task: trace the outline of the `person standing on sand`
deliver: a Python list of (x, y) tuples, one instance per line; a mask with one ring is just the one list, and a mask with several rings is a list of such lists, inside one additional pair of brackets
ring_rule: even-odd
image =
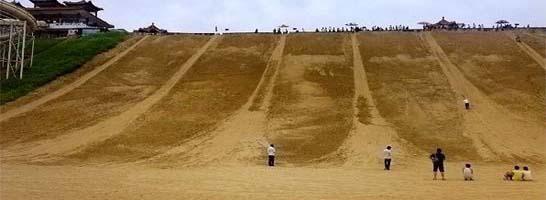
[(270, 166), (274, 166), (276, 149), (274, 148), (274, 144), (270, 144), (270, 145), (267, 150), (268, 156), (268, 165)]
[(470, 109), (470, 103), (468, 99), (469, 98), (464, 98), (463, 102), (465, 106), (465, 109), (468, 110)]
[(516, 165), (515, 167), (514, 165), (514, 170), (512, 170), (513, 175), (511, 180), (517, 181), (521, 181), (525, 179), (523, 179), (524, 174), (523, 176), (523, 169), (522, 171), (518, 165)]
[(530, 172), (529, 167), (525, 166), (523, 168), (523, 180), (526, 181), (532, 181), (533, 179), (531, 174), (531, 170)]
[(473, 170), (471, 166), (471, 164), (467, 163), (463, 169), (463, 176), (465, 181), (473, 181)]
[(445, 180), (444, 171), (445, 173), (444, 166), (444, 161), (446, 158), (444, 154), (442, 153), (442, 149), (438, 148), (436, 152), (436, 153), (430, 155), (430, 159), (432, 160), (433, 164), (433, 180), (436, 180), (437, 178), (437, 172), (440, 171), (442, 178), (442, 180)]
[(390, 170), (390, 168), (392, 157), (392, 148), (390, 145), (386, 147), (386, 150), (385, 148), (383, 152), (384, 162), (384, 168), (385, 166), (384, 170)]

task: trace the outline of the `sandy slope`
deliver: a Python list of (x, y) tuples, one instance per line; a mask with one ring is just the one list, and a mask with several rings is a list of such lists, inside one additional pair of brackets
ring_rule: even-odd
[[(474, 107), (468, 112), (464, 112), (465, 122), (465, 134), (472, 138), (473, 144), (476, 148), (481, 156), (486, 160), (493, 161), (501, 159), (509, 160), (515, 157), (523, 158), (530, 154), (536, 154), (537, 156), (534, 161), (539, 161), (544, 159), (544, 154), (543, 147), (546, 142), (544, 136), (542, 138), (544, 127), (538, 124), (518, 116), (492, 101), (470, 82), (449, 59), (442, 49), (436, 42), (430, 33), (425, 33), (423, 37), (431, 50), (437, 58), (453, 89), (459, 96), (468, 98), (472, 100)], [(522, 133), (525, 133), (528, 138), (537, 138), (533, 140), (521, 139), (523, 140), (516, 140)], [(506, 141), (510, 141), (510, 146), (505, 145)]]
[[(518, 46), (520, 49), (526, 53), (537, 62), (540, 66), (546, 70), (546, 58), (545, 58), (542, 56), (536, 51), (534, 49), (524, 42), (518, 42), (514, 40), (514, 41)], [(509, 37), (515, 38), (515, 36), (512, 32), (508, 32), (510, 33), (507, 33)]]
[[(263, 149), (267, 146), (268, 142), (264, 136), (267, 130), (266, 113), (269, 108), (269, 103), (271, 99), (272, 87), (278, 73), (278, 68), (282, 61), (282, 56), (286, 40), (286, 36), (282, 36), (272, 54), (267, 66), (259, 83), (247, 102), (231, 116), (209, 134), (194, 139), (189, 142), (147, 160), (144, 162), (152, 162), (160, 160), (164, 157), (174, 156), (179, 153), (189, 158), (181, 165), (196, 165), (200, 166), (207, 165), (252, 165), (261, 164), (263, 159)], [(252, 110), (251, 107), (259, 95), (263, 95), (264, 97), (260, 105), (255, 105), (258, 109)], [(270, 77), (265, 77), (268, 75), (273, 75)], [(258, 94), (262, 91), (264, 94)]]
[[(397, 162), (404, 162), (409, 153), (407, 149), (411, 146), (400, 144), (401, 140), (397, 135), (396, 131), (380, 114), (377, 108), (369, 88), (365, 67), (362, 61), (358, 40), (356, 35), (351, 35), (351, 44), (353, 53), (354, 83), (355, 90), (354, 94), (353, 105), (354, 109), (353, 130), (343, 146), (340, 149), (346, 158), (345, 163), (346, 166), (376, 166), (382, 162), (381, 151), (387, 145), (391, 145), (399, 156)], [(358, 120), (358, 112), (368, 112), (371, 118), (369, 123), (365, 124)], [(359, 98), (364, 98), (366, 102), (367, 110), (361, 110), (358, 106)]]
[(172, 77), (152, 95), (137, 104), (130, 109), (117, 116), (101, 122), (93, 126), (70, 133), (61, 136), (56, 138), (32, 144), (25, 144), (22, 146), (15, 146), (4, 150), (3, 157), (12, 158), (16, 158), (20, 156), (31, 158), (38, 161), (44, 157), (50, 159), (60, 155), (69, 155), (74, 152), (87, 145), (105, 140), (119, 133), (126, 128), (137, 118), (165, 96), (189, 69), (209, 47), (213, 44), (217, 37), (212, 37), (207, 44), (200, 49), (196, 54), (186, 61)]
[[(161, 84), (145, 98), (138, 99), (124, 111), (73, 131), (58, 131), (52, 139), (38, 139), (30, 143), (14, 140), (7, 146), (2, 146), (0, 169), (0, 199), (318, 199), (541, 199), (545, 197), (546, 169), (544, 165), (544, 125), (505, 108), (480, 89), (480, 83), (469, 81), (464, 67), (456, 65), (432, 35), (408, 33), (368, 33), (361, 35), (331, 34), (306, 34), (280, 37), (274, 49), (273, 39), (262, 36), (222, 36), (222, 43), (212, 38), (194, 54), (165, 76), (154, 76)], [(429, 139), (447, 135), (429, 130), (449, 130), (459, 119), (463, 122), (461, 130), (452, 130), (443, 142), (456, 147), (447, 153), (448, 181), (432, 181), (427, 153), (432, 144), (400, 135), (408, 128), (417, 133), (416, 138)], [(531, 165), (536, 182), (504, 182), (500, 176), (514, 164)], [(270, 142), (279, 143), (279, 167), (263, 167), (265, 146)], [(381, 162), (381, 151), (387, 143), (394, 146), (393, 172), (384, 171)], [(472, 162), (478, 179), (473, 182), (461, 181), (460, 170), (464, 162)], [(460, 104), (460, 95), (468, 96), (475, 106), (470, 112), (459, 107), (453, 111), (448, 108)], [(395, 42), (401, 38), (409, 40), (388, 47), (372, 41)], [(157, 37), (154, 44), (163, 45), (172, 37)], [(398, 118), (395, 106), (403, 107), (406, 116)], [(60, 102), (55, 106), (70, 110), (73, 105)], [(435, 120), (449, 114), (455, 122)], [(103, 82), (107, 77), (94, 76), (89, 81)], [(461, 155), (474, 153), (472, 148), (465, 149), (469, 144), (476, 148), (478, 156)], [(419, 107), (422, 102), (430, 103), (430, 107)], [(30, 126), (40, 127), (40, 122), (31, 122)], [(134, 76), (137, 81), (150, 76)], [(407, 128), (403, 123), (418, 124)], [(75, 115), (74, 120), (88, 119)], [(29, 114), (18, 117), (33, 119)], [(49, 165), (39, 165), (37, 161), (43, 161)], [(19, 129), (9, 127), (12, 133)], [(85, 86), (75, 86), (77, 91)], [(415, 52), (403, 52), (413, 48)], [(183, 51), (190, 46), (177, 49)]]

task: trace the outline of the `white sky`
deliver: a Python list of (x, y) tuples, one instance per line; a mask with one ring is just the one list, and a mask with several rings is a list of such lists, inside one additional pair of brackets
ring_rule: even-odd
[[(342, 27), (344, 23), (353, 22), (369, 27), (373, 25), (407, 25), (418, 28), (417, 22), (421, 21), (436, 22), (443, 16), (448, 20), (471, 24), (484, 24), (488, 27), (492, 26), (498, 19), (504, 19), (510, 22), (534, 26), (546, 26), (546, 0), (429, 0), (284, 0), (93, 0), (94, 4), (106, 10), (99, 12), (99, 16), (119, 28), (123, 28), (131, 31), (140, 27), (149, 26), (153, 21), (161, 28), (177, 32), (212, 32), (216, 24), (220, 29), (229, 28), (233, 31), (252, 31), (257, 28), (264, 31), (270, 31), (275, 27), (281, 24), (286, 24), (295, 27), (313, 30), (317, 27), (326, 26), (333, 26)], [(27, 0), (20, 0), (24, 5), (29, 6), (33, 5)]]

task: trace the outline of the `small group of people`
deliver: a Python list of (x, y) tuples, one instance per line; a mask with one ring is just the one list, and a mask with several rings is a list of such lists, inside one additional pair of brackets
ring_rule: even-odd
[(530, 171), (528, 166), (524, 166), (522, 171), (520, 168), (520, 166), (516, 165), (513, 170), (509, 171), (506, 172), (504, 176), (504, 180), (511, 181), (531, 181), (532, 179), (531, 171)]
[[(445, 171), (444, 162), (446, 158), (447, 157), (443, 154), (442, 149), (438, 148), (436, 152), (432, 154), (428, 157), (432, 160), (433, 166), (433, 180), (436, 180), (438, 171), (440, 172), (443, 181), (444, 179), (445, 181)], [(391, 168), (392, 156), (392, 146), (388, 145), (383, 151), (384, 165), (384, 170), (390, 170)], [(462, 173), (465, 174), (465, 172)]]
[(329, 26), (331, 27), (326, 27), (316, 28), (315, 31), (317, 33), (321, 32), (326, 33), (346, 32), (359, 32), (364, 31), (366, 30), (366, 26), (362, 27), (353, 26), (345, 28), (346, 27), (340, 27), (342, 28), (337, 27), (333, 27)]
[[(440, 171), (441, 179), (445, 181), (445, 172), (444, 161), (447, 159), (441, 148), (438, 148), (435, 153), (432, 154), (428, 157), (431, 159), (433, 166), (433, 180), (437, 180), (437, 175)], [(528, 166), (524, 166), (522, 171), (518, 165), (516, 165), (513, 170), (509, 171), (504, 174), (504, 180), (515, 181), (529, 181), (533, 180), (531, 173)], [(392, 152), (392, 146), (388, 145), (383, 152), (385, 170), (391, 170)], [(463, 179), (466, 181), (474, 181), (474, 171), (470, 163), (466, 163), (462, 170)]]
[[(432, 161), (433, 169), (433, 180), (437, 180), (437, 175), (440, 171), (441, 180), (445, 180), (445, 170), (444, 161), (447, 159), (441, 148), (437, 148), (435, 153), (431, 154), (428, 158)], [(520, 168), (520, 166), (516, 165), (513, 170), (509, 171), (504, 174), (504, 180), (513, 181), (528, 181), (532, 180), (532, 176), (528, 166), (524, 166), (522, 171)], [(392, 151), (392, 146), (388, 145), (383, 151), (384, 165), (384, 170), (391, 171), (391, 164), (393, 156)], [(466, 181), (474, 181), (474, 171), (470, 163), (466, 163), (462, 170), (463, 179)], [(267, 149), (268, 159), (268, 166), (272, 167), (275, 166), (275, 160), (276, 150), (274, 144), (270, 144)]]
[(282, 30), (280, 29), (282, 28), (277, 28), (273, 29), (273, 34), (280, 34), (278, 35), (283, 34), (287, 34), (289, 33), (288, 29)]

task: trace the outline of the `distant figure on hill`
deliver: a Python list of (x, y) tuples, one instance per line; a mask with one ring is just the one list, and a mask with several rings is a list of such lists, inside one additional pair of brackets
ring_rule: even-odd
[(384, 160), (384, 168), (385, 166), (384, 170), (390, 170), (390, 167), (392, 159), (392, 149), (391, 151), (392, 147), (391, 146), (387, 146), (385, 150), (384, 148), (383, 154)]
[(473, 181), (473, 170), (471, 166), (472, 165), (467, 163), (463, 169), (463, 176), (465, 181)]
[(268, 147), (267, 151), (268, 155), (268, 165), (270, 166), (274, 166), (275, 164), (275, 159), (276, 149), (274, 148), (274, 144), (272, 144)]
[(444, 166), (444, 161), (446, 158), (444, 154), (442, 153), (442, 149), (438, 148), (436, 152), (436, 153), (430, 155), (430, 159), (432, 160), (433, 164), (433, 180), (436, 180), (437, 178), (437, 172), (440, 171), (442, 178), (442, 180), (445, 180), (444, 171), (445, 173)]
[(533, 180), (532, 177), (531, 172), (527, 166), (524, 166), (523, 169), (523, 180), (525, 181), (529, 181)]
[(468, 98), (464, 98), (463, 102), (466, 110), (469, 110), (470, 108), (470, 100), (469, 102)]

